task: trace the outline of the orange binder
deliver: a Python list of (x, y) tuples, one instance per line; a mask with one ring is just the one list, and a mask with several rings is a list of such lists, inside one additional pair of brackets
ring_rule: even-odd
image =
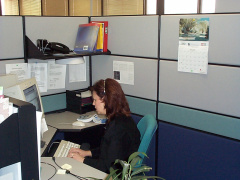
[(108, 21), (91, 21), (91, 23), (102, 23), (103, 25), (103, 52), (107, 52), (108, 48)]

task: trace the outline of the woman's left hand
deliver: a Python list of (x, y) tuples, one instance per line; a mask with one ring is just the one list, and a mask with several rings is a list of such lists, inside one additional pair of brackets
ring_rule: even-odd
[(85, 158), (80, 155), (81, 154), (74, 152), (70, 152), (72, 153), (69, 153), (67, 157), (73, 158), (74, 159), (80, 162), (83, 162)]

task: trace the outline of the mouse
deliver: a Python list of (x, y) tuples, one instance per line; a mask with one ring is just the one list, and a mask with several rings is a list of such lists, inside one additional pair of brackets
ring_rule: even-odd
[(73, 122), (72, 125), (75, 126), (85, 126), (85, 123), (80, 121), (75, 121), (77, 122)]

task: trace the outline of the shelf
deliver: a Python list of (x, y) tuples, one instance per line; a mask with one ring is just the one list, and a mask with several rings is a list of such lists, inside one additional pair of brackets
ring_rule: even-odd
[(80, 54), (71, 53), (69, 54), (55, 54), (47, 55), (40, 51), (30, 39), (26, 36), (25, 37), (25, 43), (27, 51), (26, 52), (26, 56), (28, 59), (32, 59), (30, 58), (45, 60), (50, 59), (54, 59), (56, 60), (61, 59), (72, 58), (85, 56), (102, 55), (109, 55), (112, 53), (108, 50), (107, 52), (98, 52), (90, 53), (88, 52)]

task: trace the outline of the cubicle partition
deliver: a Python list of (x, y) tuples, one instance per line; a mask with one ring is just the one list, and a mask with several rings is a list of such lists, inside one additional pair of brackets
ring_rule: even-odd
[[(164, 15), (158, 18), (156, 16), (138, 17), (94, 17), (94, 20), (109, 20), (109, 48), (113, 54), (109, 56), (97, 56), (92, 59), (92, 65), (93, 71), (92, 76), (94, 81), (101, 78), (113, 77), (113, 61), (120, 61), (134, 62), (134, 85), (121, 84), (127, 96), (132, 112), (140, 116), (149, 113), (154, 114), (159, 121), (159, 125), (156, 144), (157, 148), (156, 159), (157, 175), (165, 177), (167, 179), (176, 179), (175, 173), (181, 178), (186, 178), (195, 177), (187, 173), (193, 169), (187, 161), (187, 166), (179, 167), (184, 154), (181, 150), (186, 151), (186, 147), (190, 144), (197, 147), (197, 151), (192, 151), (190, 155), (192, 162), (197, 163), (200, 157), (199, 152), (209, 153), (213, 160), (208, 164), (206, 155), (198, 166), (205, 166), (207, 169), (215, 164), (218, 164), (217, 158), (221, 155), (222, 160), (226, 163), (228, 158), (233, 160), (233, 156), (224, 156), (225, 150), (217, 151), (222, 145), (225, 149), (229, 142), (230, 151), (238, 154), (239, 139), (240, 115), (240, 101), (238, 93), (240, 91), (239, 78), (239, 55), (238, 51), (239, 43), (239, 27), (236, 23), (239, 19), (239, 14), (219, 14), (213, 15), (210, 14), (206, 15)], [(202, 74), (179, 72), (177, 66), (179, 38), (179, 22), (180, 18), (201, 18), (208, 17), (210, 26), (209, 29), (209, 40), (208, 69), (207, 74)], [(218, 166), (208, 171), (201, 171), (201, 169), (197, 169), (192, 172), (197, 175), (207, 173), (204, 177), (213, 177), (211, 171), (219, 171), (222, 167), (226, 172), (219, 175), (235, 174), (228, 177), (238, 177), (239, 173), (233, 174), (238, 170), (235, 166), (239, 160), (238, 158), (228, 166)], [(215, 141), (220, 144), (207, 149), (203, 146), (210, 146)], [(179, 139), (176, 139), (174, 134), (179, 132), (178, 129), (180, 129)], [(200, 145), (198, 140), (205, 141), (205, 144)], [(174, 151), (170, 148), (179, 145)], [(178, 169), (181, 171), (187, 172), (177, 173)], [(154, 147), (154, 142), (150, 147)], [(172, 161), (173, 165), (168, 163)], [(139, 26), (143, 26), (142, 30)], [(128, 32), (129, 36), (125, 36)], [(155, 54), (159, 52), (159, 56)]]
[(0, 17), (0, 27), (1, 31), (0, 36), (1, 41), (0, 46), (0, 59), (3, 60), (12, 59), (16, 59), (23, 58), (24, 56), (24, 49), (23, 36), (23, 32), (22, 17), (16, 16), (8, 16), (4, 17)]
[[(0, 40), (1, 38), (0, 47), (0, 74), (6, 74), (5, 64), (16, 63), (24, 63), (24, 53), (23, 32), (23, 28), (22, 17), (14, 16), (7, 16), (5, 17), (0, 17)], [(17, 29), (17, 34), (16, 32)]]
[[(45, 39), (49, 42), (58, 42), (66, 45), (73, 51), (75, 43), (79, 24), (85, 24), (89, 22), (89, 17), (53, 17), (19, 16), (15, 17), (9, 16), (1, 16), (0, 20), (1, 27), (0, 25), (1, 32), (0, 36), (1, 40), (0, 47), (0, 74), (6, 74), (5, 66), (6, 64), (29, 63), (46, 63), (50, 60), (55, 60), (53, 59), (46, 59), (44, 60), (29, 58), (26, 57), (26, 49), (29, 48), (25, 46), (25, 36), (27, 36), (34, 45), (37, 46), (37, 39)], [(90, 83), (90, 74), (89, 57), (86, 57), (86, 81), (76, 82), (69, 83), (69, 66), (73, 65), (66, 65), (66, 71), (65, 88), (59, 89), (52, 89), (41, 93), (42, 97), (42, 101), (44, 108), (44, 112), (49, 112), (57, 110), (66, 108), (66, 90), (70, 90), (83, 89), (89, 87)]]
[(157, 89), (158, 59), (158, 47), (159, 25), (159, 16), (154, 15), (150, 16), (125, 16), (103, 17), (91, 17), (91, 20), (100, 21), (109, 21), (108, 45), (111, 55), (107, 56), (94, 56), (92, 59), (92, 67), (93, 71), (92, 76), (93, 82), (101, 78), (106, 78), (108, 77), (113, 78), (113, 62), (116, 61), (133, 62), (134, 66), (134, 84), (121, 84), (123, 89), (127, 96), (132, 112), (139, 115), (143, 115), (150, 113), (156, 116)]
[[(238, 47), (240, 47), (239, 36), (239, 27), (236, 23), (240, 19), (240, 14), (206, 14), (204, 15), (167, 15), (161, 16), (160, 47), (159, 80), (159, 92), (158, 115), (159, 123), (158, 146), (158, 174), (167, 179), (239, 179), (239, 174), (240, 168), (236, 165), (240, 163), (239, 152), (240, 106), (240, 98), (239, 94), (240, 90), (240, 57)], [(179, 22), (180, 18), (209, 18), (209, 40), (208, 67), (207, 74), (189, 73), (178, 71)]]
[[(48, 112), (66, 107), (65, 90), (70, 89), (80, 89), (85, 88), (99, 79), (114, 78), (113, 65), (114, 61), (130, 62), (134, 63), (134, 84), (121, 84), (126, 95), (135, 119), (139, 119), (146, 114), (153, 114), (158, 121), (158, 130), (150, 148), (148, 165), (153, 166), (153, 174), (169, 179), (199, 179), (204, 177), (213, 179), (213, 171), (225, 170), (216, 179), (229, 176), (228, 180), (239, 176), (240, 168), (236, 165), (240, 163), (238, 156), (239, 152), (240, 106), (240, 78), (239, 30), (238, 23), (240, 19), (240, 14), (204, 14), (200, 15), (124, 16), (90, 17), (90, 21), (109, 21), (108, 36), (108, 48), (112, 55), (93, 56), (87, 60), (87, 82), (69, 83), (66, 77), (66, 88), (67, 89), (51, 90), (42, 94), (44, 108)], [(200, 18), (209, 17), (209, 46), (207, 74), (178, 72), (179, 18)], [(73, 49), (77, 29), (76, 25), (88, 22), (88, 17), (23, 17), (26, 35), (35, 43), (37, 39), (42, 38), (63, 43)], [(0, 59), (11, 58), (5, 61), (0, 61), (0, 65), (13, 62), (12, 58), (20, 59), (15, 62), (22, 61), (24, 53), (17, 53), (13, 56), (9, 53), (3, 56), (0, 52)], [(229, 165), (221, 165), (218, 158)], [(19, 22), (19, 32), (24, 32)], [(198, 168), (194, 167), (194, 163), (198, 164)], [(5, 72), (1, 66), (0, 72)], [(1, 19), (6, 17), (1, 17), (0, 22), (5, 22)], [(29, 60), (35, 63), (36, 59)], [(16, 18), (18, 22), (22, 18)], [(55, 102), (57, 106), (53, 107)]]
[[(78, 27), (80, 24), (84, 24), (88, 23), (88, 17), (25, 17), (25, 21), (26, 35), (36, 46), (37, 44), (37, 39), (45, 39), (49, 41), (47, 42), (58, 42), (63, 44), (67, 46), (72, 50), (74, 49), (75, 42), (77, 35)], [(44, 93), (42, 93), (43, 97), (45, 95), (60, 93), (65, 93), (66, 90), (70, 90), (83, 89), (88, 87), (89, 85), (89, 59), (87, 56), (86, 61), (86, 70), (87, 80), (85, 81), (79, 82), (69, 83), (69, 78), (68, 74), (69, 74), (68, 70), (70, 65), (67, 66), (66, 77), (66, 86), (64, 89), (60, 89), (48, 90), (48, 92)], [(28, 59), (29, 62), (44, 62), (42, 61), (36, 61), (36, 59)], [(45, 63), (49, 60), (44, 60)], [(47, 102), (45, 105), (47, 106)]]
[[(192, 108), (194, 112), (203, 111), (210, 116), (223, 116), (217, 122), (209, 118), (195, 121), (195, 117), (183, 120), (179, 117), (172, 122), (193, 128), (202, 130), (237, 139), (240, 138), (238, 131), (240, 126), (238, 119), (240, 116), (240, 98), (239, 94), (240, 88), (239, 80), (240, 75), (239, 60), (240, 57), (238, 48), (240, 45), (239, 38), (239, 27), (235, 22), (240, 20), (240, 14), (218, 14), (214, 15), (200, 15), (196, 16), (192, 15), (166, 15), (161, 17), (161, 26), (160, 57), (159, 90), (159, 112), (163, 102), (177, 107), (176, 108), (182, 107), (182, 112)], [(178, 61), (178, 35), (179, 31), (178, 27), (180, 18), (209, 18), (209, 45), (208, 70), (207, 74), (202, 74), (186, 73), (177, 71)], [(171, 122), (170, 118), (164, 119), (163, 120)], [(161, 119), (161, 113), (159, 113), (159, 118)]]

